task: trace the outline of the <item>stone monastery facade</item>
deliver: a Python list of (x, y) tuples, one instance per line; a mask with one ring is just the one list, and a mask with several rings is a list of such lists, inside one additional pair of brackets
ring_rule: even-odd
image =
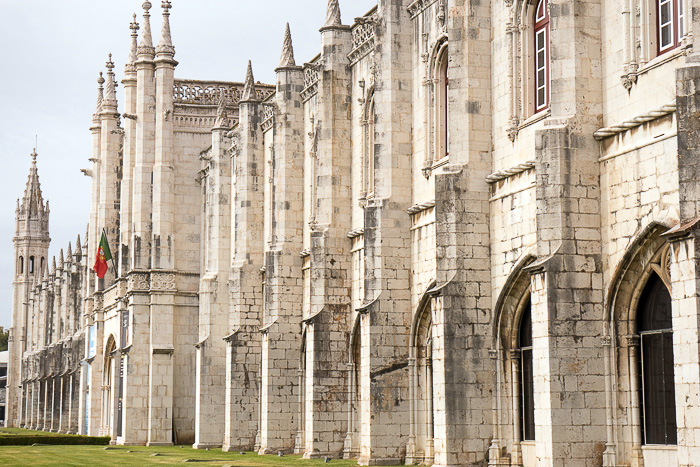
[[(26, 191), (17, 208), (16, 257), (8, 403), (8, 424), (44, 430), (111, 436), (114, 443), (128, 445), (192, 444), (196, 447), (355, 458), (363, 465), (428, 464), (439, 466), (700, 466), (700, 53), (700, 5), (694, 0), (384, 0), (350, 26), (342, 24), (338, 0), (329, 0), (319, 55), (298, 66), (287, 28), (274, 85), (256, 84), (250, 64), (243, 82), (180, 80), (169, 26), (170, 2), (164, 0), (161, 38), (154, 48), (147, 0), (141, 24), (132, 23), (131, 53), (123, 75), (123, 97), (118, 105), (112, 58), (100, 86), (92, 128), (92, 204), (87, 235), (49, 262), (49, 204), (42, 199), (34, 154)], [(100, 280), (91, 270), (102, 231), (108, 239), (116, 265)]]

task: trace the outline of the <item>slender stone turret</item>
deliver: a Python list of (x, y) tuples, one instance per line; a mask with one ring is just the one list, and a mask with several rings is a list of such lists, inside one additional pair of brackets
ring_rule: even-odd
[(315, 119), (311, 131), (314, 136), (305, 166), (309, 168), (306, 185), (312, 187), (310, 193), (311, 215), (304, 227), (305, 245), (310, 254), (305, 259), (309, 280), (305, 282), (304, 296), (308, 305), (304, 306), (303, 329), (305, 334), (304, 378), (301, 382), (303, 401), (304, 457), (332, 455), (343, 450), (347, 431), (347, 391), (339, 389), (346, 386), (347, 368), (336, 363), (348, 361), (347, 348), (331, 345), (332, 337), (352, 328), (350, 298), (342, 287), (352, 281), (347, 272), (352, 270), (350, 247), (346, 233), (352, 229), (352, 199), (347, 194), (346, 187), (352, 186), (351, 115), (351, 69), (345, 65), (352, 46), (352, 35), (350, 27), (341, 25), (338, 1), (329, 3), (327, 25), (320, 29), (322, 47)]
[(137, 71), (135, 163), (133, 174), (133, 198), (132, 202), (133, 230), (133, 239), (130, 252), (132, 269), (150, 269), (151, 245), (152, 185), (152, 173), (155, 156), (155, 61), (155, 50), (152, 42), (149, 11), (152, 5), (146, 0), (143, 4), (143, 31), (137, 51), (137, 59), (135, 63)]
[[(120, 181), (118, 177), (120, 166), (119, 155), (121, 144), (120, 118), (116, 93), (117, 84), (113, 70), (114, 66), (111, 52), (106, 64), (107, 76), (105, 87), (105, 93), (100, 114), (101, 123), (99, 181), (100, 187), (96, 237), (99, 238), (103, 228), (110, 246), (116, 263), (119, 251), (115, 248), (118, 244), (119, 215), (119, 185)], [(116, 277), (116, 272), (111, 266), (97, 288), (102, 289), (110, 286)]]
[(48, 201), (44, 203), (36, 164), (37, 154), (35, 150), (31, 154), (32, 159), (24, 194), (21, 200), (17, 201), (15, 234), (13, 238), (15, 257), (12, 306), (12, 323), (9, 340), (9, 358), (12, 363), (8, 372), (7, 415), (6, 420), (14, 426), (30, 426), (25, 413), (20, 413), (21, 407), (29, 405), (22, 397), (21, 387), (22, 365), (22, 356), (32, 341), (32, 316), (28, 309), (28, 300), (37, 278), (45, 271), (46, 261), (50, 242), (49, 231), (49, 210)]
[(222, 409), (226, 388), (226, 345), (224, 338), (228, 333), (228, 328), (222, 324), (228, 321), (229, 306), (228, 302), (231, 235), (231, 157), (228, 150), (230, 143), (225, 93), (221, 89), (216, 120), (212, 133), (210, 157), (204, 158), (207, 174), (203, 179), (205, 186), (204, 219), (207, 235), (203, 240), (208, 246), (203, 259), (204, 270), (199, 283), (199, 335), (196, 353), (196, 383), (195, 448), (219, 447), (224, 443), (224, 413)]
[(133, 19), (129, 26), (131, 33), (131, 43), (128, 61), (125, 67), (125, 77), (122, 81), (124, 88), (124, 131), (123, 162), (120, 207), (120, 261), (118, 266), (120, 270), (120, 277), (124, 276), (129, 269), (130, 263), (131, 243), (133, 232), (133, 173), (135, 165), (137, 124), (136, 120), (137, 108), (137, 73), (136, 62), (138, 58), (138, 47), (137, 42), (139, 25), (136, 21), (136, 15), (134, 12)]
[[(175, 251), (176, 247), (175, 227), (174, 190), (176, 183), (176, 171), (173, 147), (174, 143), (173, 118), (174, 105), (173, 101), (174, 71), (177, 63), (174, 59), (175, 50), (171, 42), (169, 20), (171, 3), (166, 0), (161, 3), (163, 10), (163, 22), (160, 40), (156, 49), (155, 72), (155, 152), (153, 171), (153, 211), (152, 252), (151, 265), (152, 269), (165, 270), (171, 273), (177, 268)], [(150, 355), (149, 376), (149, 412), (148, 445), (172, 445), (174, 420), (174, 378), (179, 369), (175, 367), (175, 359), (172, 354), (154, 352)], [(174, 348), (175, 324), (177, 320), (175, 309), (175, 290), (171, 290), (151, 297), (150, 312), (150, 344), (153, 349), (165, 349)]]
[[(98, 86), (98, 91), (96, 109), (93, 115), (92, 124), (90, 128), (92, 135), (92, 151), (89, 160), (91, 163), (91, 169), (84, 172), (91, 177), (91, 203), (88, 229), (92, 238), (96, 238), (96, 232), (98, 228), (98, 210), (100, 195), (100, 177), (99, 179), (100, 167), (101, 135), (101, 115), (104, 97), (104, 90), (103, 85), (106, 82), (101, 71), (97, 80)], [(85, 292), (88, 297), (91, 292), (95, 288), (94, 284), (95, 278), (94, 274), (89, 276), (85, 283), (86, 288)], [(88, 257), (95, 257), (97, 245), (92, 246), (88, 245)]]
[(277, 68), (277, 91), (273, 102), (274, 120), (273, 129), (265, 133), (264, 147), (269, 183), (265, 195), (266, 223), (264, 229), (265, 266), (264, 309), (262, 315), (262, 364), (260, 372), (261, 387), (259, 452), (294, 451), (300, 405), (299, 368), (298, 358), (301, 347), (299, 304), (303, 303), (303, 286), (299, 278), (303, 262), (299, 254), (303, 247), (303, 193), (304, 139), (298, 136), (304, 134), (304, 109), (300, 95), (304, 81), (303, 70), (299, 67)]

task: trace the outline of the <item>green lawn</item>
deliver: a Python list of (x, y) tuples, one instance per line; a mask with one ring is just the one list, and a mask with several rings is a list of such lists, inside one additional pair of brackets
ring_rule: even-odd
[(0, 446), (0, 466), (110, 466), (108, 467), (155, 465), (164, 466), (179, 465), (187, 465), (186, 460), (190, 460), (191, 465), (245, 467), (274, 466), (286, 467), (299, 466), (317, 466), (324, 465), (349, 467), (357, 465), (355, 460), (331, 460), (330, 464), (325, 464), (323, 459), (304, 460), (297, 456), (288, 456), (280, 457), (271, 455), (259, 456), (253, 453), (241, 454), (227, 453), (217, 450), (195, 450), (189, 447), (158, 447), (92, 446)]

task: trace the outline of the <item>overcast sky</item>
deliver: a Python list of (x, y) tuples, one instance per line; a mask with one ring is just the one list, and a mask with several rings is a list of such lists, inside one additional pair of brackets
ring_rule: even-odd
[[(90, 182), (79, 170), (88, 167), (91, 148), (90, 124), (96, 101), (98, 72), (103, 70), (108, 53), (112, 51), (117, 77), (121, 81), (130, 41), (129, 24), (135, 11), (142, 24), (141, 0), (0, 0), (0, 156), (3, 163), (0, 172), (0, 326), (9, 327), (11, 320), (11, 289), (14, 265), (12, 237), (14, 233), (16, 199), (23, 195), (36, 135), (38, 139), (38, 168), (43, 196), (50, 201), (50, 256), (54, 256), (80, 233), (84, 239), (89, 211)], [(309, 60), (321, 51), (319, 29), (324, 22), (327, 0), (172, 0), (171, 31), (178, 62), (175, 77), (206, 80), (244, 81), (247, 60), (251, 59), (256, 80), (274, 84), (274, 69), (279, 62), (285, 22), (290, 22), (297, 65)], [(376, 0), (340, 0), (343, 23), (350, 24), (376, 4)], [(158, 41), (161, 22), (160, 0), (151, 0), (154, 43)], [(123, 113), (122, 86), (118, 90), (120, 109)]]

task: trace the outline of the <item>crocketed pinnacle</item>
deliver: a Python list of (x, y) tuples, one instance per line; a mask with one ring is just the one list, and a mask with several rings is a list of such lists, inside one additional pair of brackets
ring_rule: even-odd
[(63, 269), (64, 263), (65, 263), (64, 256), (63, 248), (61, 248), (59, 253), (58, 268), (59, 269)]
[(82, 245), (81, 241), (80, 234), (78, 234), (77, 237), (75, 245), (76, 245), (76, 249), (74, 255), (74, 256), (78, 258), (82, 256)]
[(139, 26), (138, 22), (136, 22), (136, 12), (133, 15), (133, 20), (130, 24), (129, 27), (131, 31), (131, 40), (130, 51), (127, 63), (125, 66), (125, 72), (135, 72), (136, 70), (135, 63), (138, 57), (137, 58), (138, 49), (137, 42)]
[(55, 276), (56, 271), (57, 267), (56, 262), (56, 258), (54, 255), (52, 258), (52, 263), (50, 275)]
[(292, 67), (296, 66), (294, 55), (292, 40), (289, 23), (287, 21), (286, 26), (280, 63), (279, 67), (282, 68), (288, 67)]
[(227, 121), (227, 114), (225, 94), (223, 89), (221, 89), (220, 92), (217, 111), (217, 117), (215, 123), (214, 128), (225, 128)]
[(106, 63), (107, 73), (107, 77), (105, 90), (105, 94), (102, 105), (103, 110), (107, 110), (115, 112), (117, 111), (117, 106), (116, 87), (115, 76), (113, 71), (114, 67), (114, 63), (112, 61), (112, 55), (110, 52), (108, 60)]
[(72, 263), (73, 261), (72, 245), (70, 241), (69, 240), (67, 249), (65, 262), (68, 263)]
[(96, 108), (95, 112), (93, 115), (93, 122), (99, 123), (99, 115), (102, 110), (102, 107), (104, 95), (103, 85), (105, 80), (101, 71), (97, 80), (98, 84), (98, 92)]
[(137, 51), (139, 57), (147, 60), (151, 60), (154, 58), (155, 50), (153, 46), (150, 22), (150, 15), (149, 11), (152, 6), (152, 4), (147, 0), (142, 5), (144, 10), (143, 19), (143, 33)]
[(48, 209), (48, 203), (44, 205), (39, 179), (36, 162), (37, 154), (34, 149), (31, 155), (32, 159), (30, 170), (24, 194), (19, 209), (19, 214), (24, 217), (33, 218), (37, 218), (43, 216)]
[(326, 21), (325, 19), (324, 27), (342, 26), (339, 4), (338, 0), (329, 0), (327, 8)]
[(249, 60), (247, 69), (245, 82), (243, 92), (241, 97), (241, 101), (248, 101), (256, 99), (256, 94), (254, 88), (254, 80), (251, 61)]
[(172, 7), (171, 1), (165, 0), (161, 4), (163, 11), (163, 19), (160, 39), (156, 49), (157, 55), (167, 55), (171, 57), (175, 55), (175, 50), (172, 44), (169, 19), (170, 14), (169, 11)]

